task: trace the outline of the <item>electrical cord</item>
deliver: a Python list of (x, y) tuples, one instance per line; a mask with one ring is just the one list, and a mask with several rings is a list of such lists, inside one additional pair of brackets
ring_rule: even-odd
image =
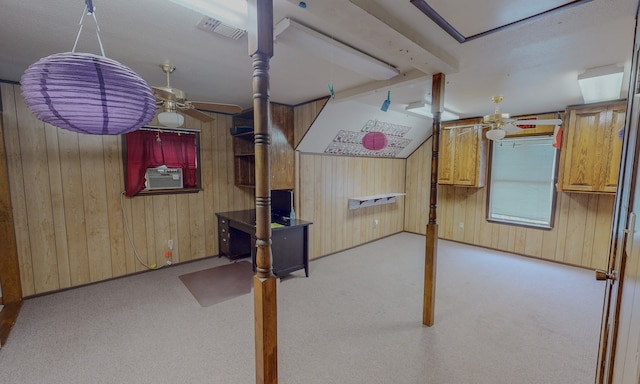
[(133, 242), (131, 233), (126, 216), (124, 205), (124, 201), (125, 191), (122, 191), (120, 198), (120, 202), (124, 225), (126, 234), (127, 234), (127, 238), (133, 250), (134, 255), (138, 262), (148, 269), (152, 270), (156, 270), (164, 267), (168, 264), (164, 264), (160, 266), (153, 264), (149, 265), (142, 260), (139, 255), (137, 251)]

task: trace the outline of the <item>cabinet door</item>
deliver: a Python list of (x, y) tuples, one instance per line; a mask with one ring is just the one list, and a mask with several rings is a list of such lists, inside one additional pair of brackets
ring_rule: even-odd
[(571, 191), (596, 192), (599, 186), (600, 171), (605, 161), (605, 154), (602, 146), (606, 124), (606, 111), (599, 107), (583, 107), (569, 110), (567, 126), (563, 133), (563, 140), (565, 141), (563, 159), (562, 189)]
[(454, 156), (454, 164), (453, 168), (454, 174), (454, 184), (464, 186), (478, 186), (478, 175), (480, 159), (479, 153), (481, 137), (482, 131), (473, 127), (459, 129), (460, 132), (456, 135), (455, 146), (456, 150)]
[(563, 133), (563, 141), (561, 166), (562, 190), (568, 191), (602, 193), (615, 193), (617, 186), (619, 166), (622, 147), (622, 142), (617, 136), (617, 132), (624, 125), (626, 102), (617, 102), (612, 104), (574, 107), (567, 110), (568, 117), (566, 127)]
[(454, 180), (453, 174), (454, 160), (454, 151), (455, 137), (458, 133), (458, 129), (442, 129), (440, 135), (440, 143), (438, 165), (438, 184), (452, 185)]
[(452, 126), (471, 125), (480, 123), (480, 119), (467, 119), (443, 124), (440, 136), (440, 145), (438, 175), (438, 183), (441, 184), (467, 186), (482, 186), (479, 172), (482, 168), (483, 149), (482, 142), (482, 131), (472, 126), (461, 128), (445, 129)]
[(606, 135), (605, 139), (608, 147), (606, 153), (607, 157), (606, 162), (603, 166), (601, 181), (601, 190), (605, 192), (610, 192), (615, 193), (617, 189), (619, 171), (622, 148), (622, 141), (618, 136), (619, 129), (624, 126), (625, 122), (626, 108), (626, 102), (614, 104), (608, 111)]

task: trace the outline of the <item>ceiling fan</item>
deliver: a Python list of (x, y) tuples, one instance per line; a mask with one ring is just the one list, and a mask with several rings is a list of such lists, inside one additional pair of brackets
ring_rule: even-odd
[(495, 110), (493, 114), (484, 115), (482, 123), (465, 125), (448, 126), (443, 129), (449, 129), (473, 127), (477, 129), (490, 128), (486, 134), (487, 139), (492, 140), (499, 140), (505, 137), (507, 132), (517, 132), (523, 129), (524, 126), (539, 125), (558, 125), (562, 124), (562, 119), (535, 119), (521, 120), (510, 118), (509, 113), (501, 113), (499, 109), (499, 103), (503, 100), (503, 96), (492, 96), (492, 101), (495, 105)]
[(153, 91), (156, 98), (156, 106), (169, 114), (164, 115), (165, 119), (173, 118), (175, 120), (166, 120), (167, 125), (160, 121), (161, 124), (176, 127), (181, 125), (184, 119), (176, 113), (179, 112), (197, 119), (204, 122), (209, 122), (213, 120), (211, 116), (199, 110), (204, 110), (213, 112), (233, 114), (241, 112), (242, 108), (238, 105), (207, 102), (199, 102), (187, 100), (186, 93), (179, 89), (172, 87), (170, 83), (170, 74), (174, 72), (176, 67), (169, 64), (161, 64), (160, 66), (166, 75), (167, 81), (166, 86), (152, 86)]

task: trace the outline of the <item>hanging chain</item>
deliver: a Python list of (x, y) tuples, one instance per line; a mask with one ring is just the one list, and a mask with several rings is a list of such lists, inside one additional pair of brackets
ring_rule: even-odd
[(85, 14), (89, 14), (93, 17), (96, 27), (96, 33), (98, 41), (102, 56), (106, 57), (101, 39), (99, 34), (100, 30), (97, 19), (95, 15), (95, 10), (92, 3), (92, 0), (85, 0), (85, 6), (81, 16), (79, 24), (80, 26), (73, 47), (72, 52), (75, 52), (79, 38), (83, 28), (83, 22)]

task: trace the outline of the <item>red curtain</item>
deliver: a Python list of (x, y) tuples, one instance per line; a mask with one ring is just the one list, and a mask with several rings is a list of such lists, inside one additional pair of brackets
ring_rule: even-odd
[(126, 156), (127, 162), (126, 169), (125, 196), (134, 196), (145, 188), (145, 175), (146, 169), (165, 165), (170, 168), (182, 168), (184, 188), (197, 188), (196, 135), (191, 133), (163, 132), (148, 130), (137, 130), (126, 135), (127, 151)]

